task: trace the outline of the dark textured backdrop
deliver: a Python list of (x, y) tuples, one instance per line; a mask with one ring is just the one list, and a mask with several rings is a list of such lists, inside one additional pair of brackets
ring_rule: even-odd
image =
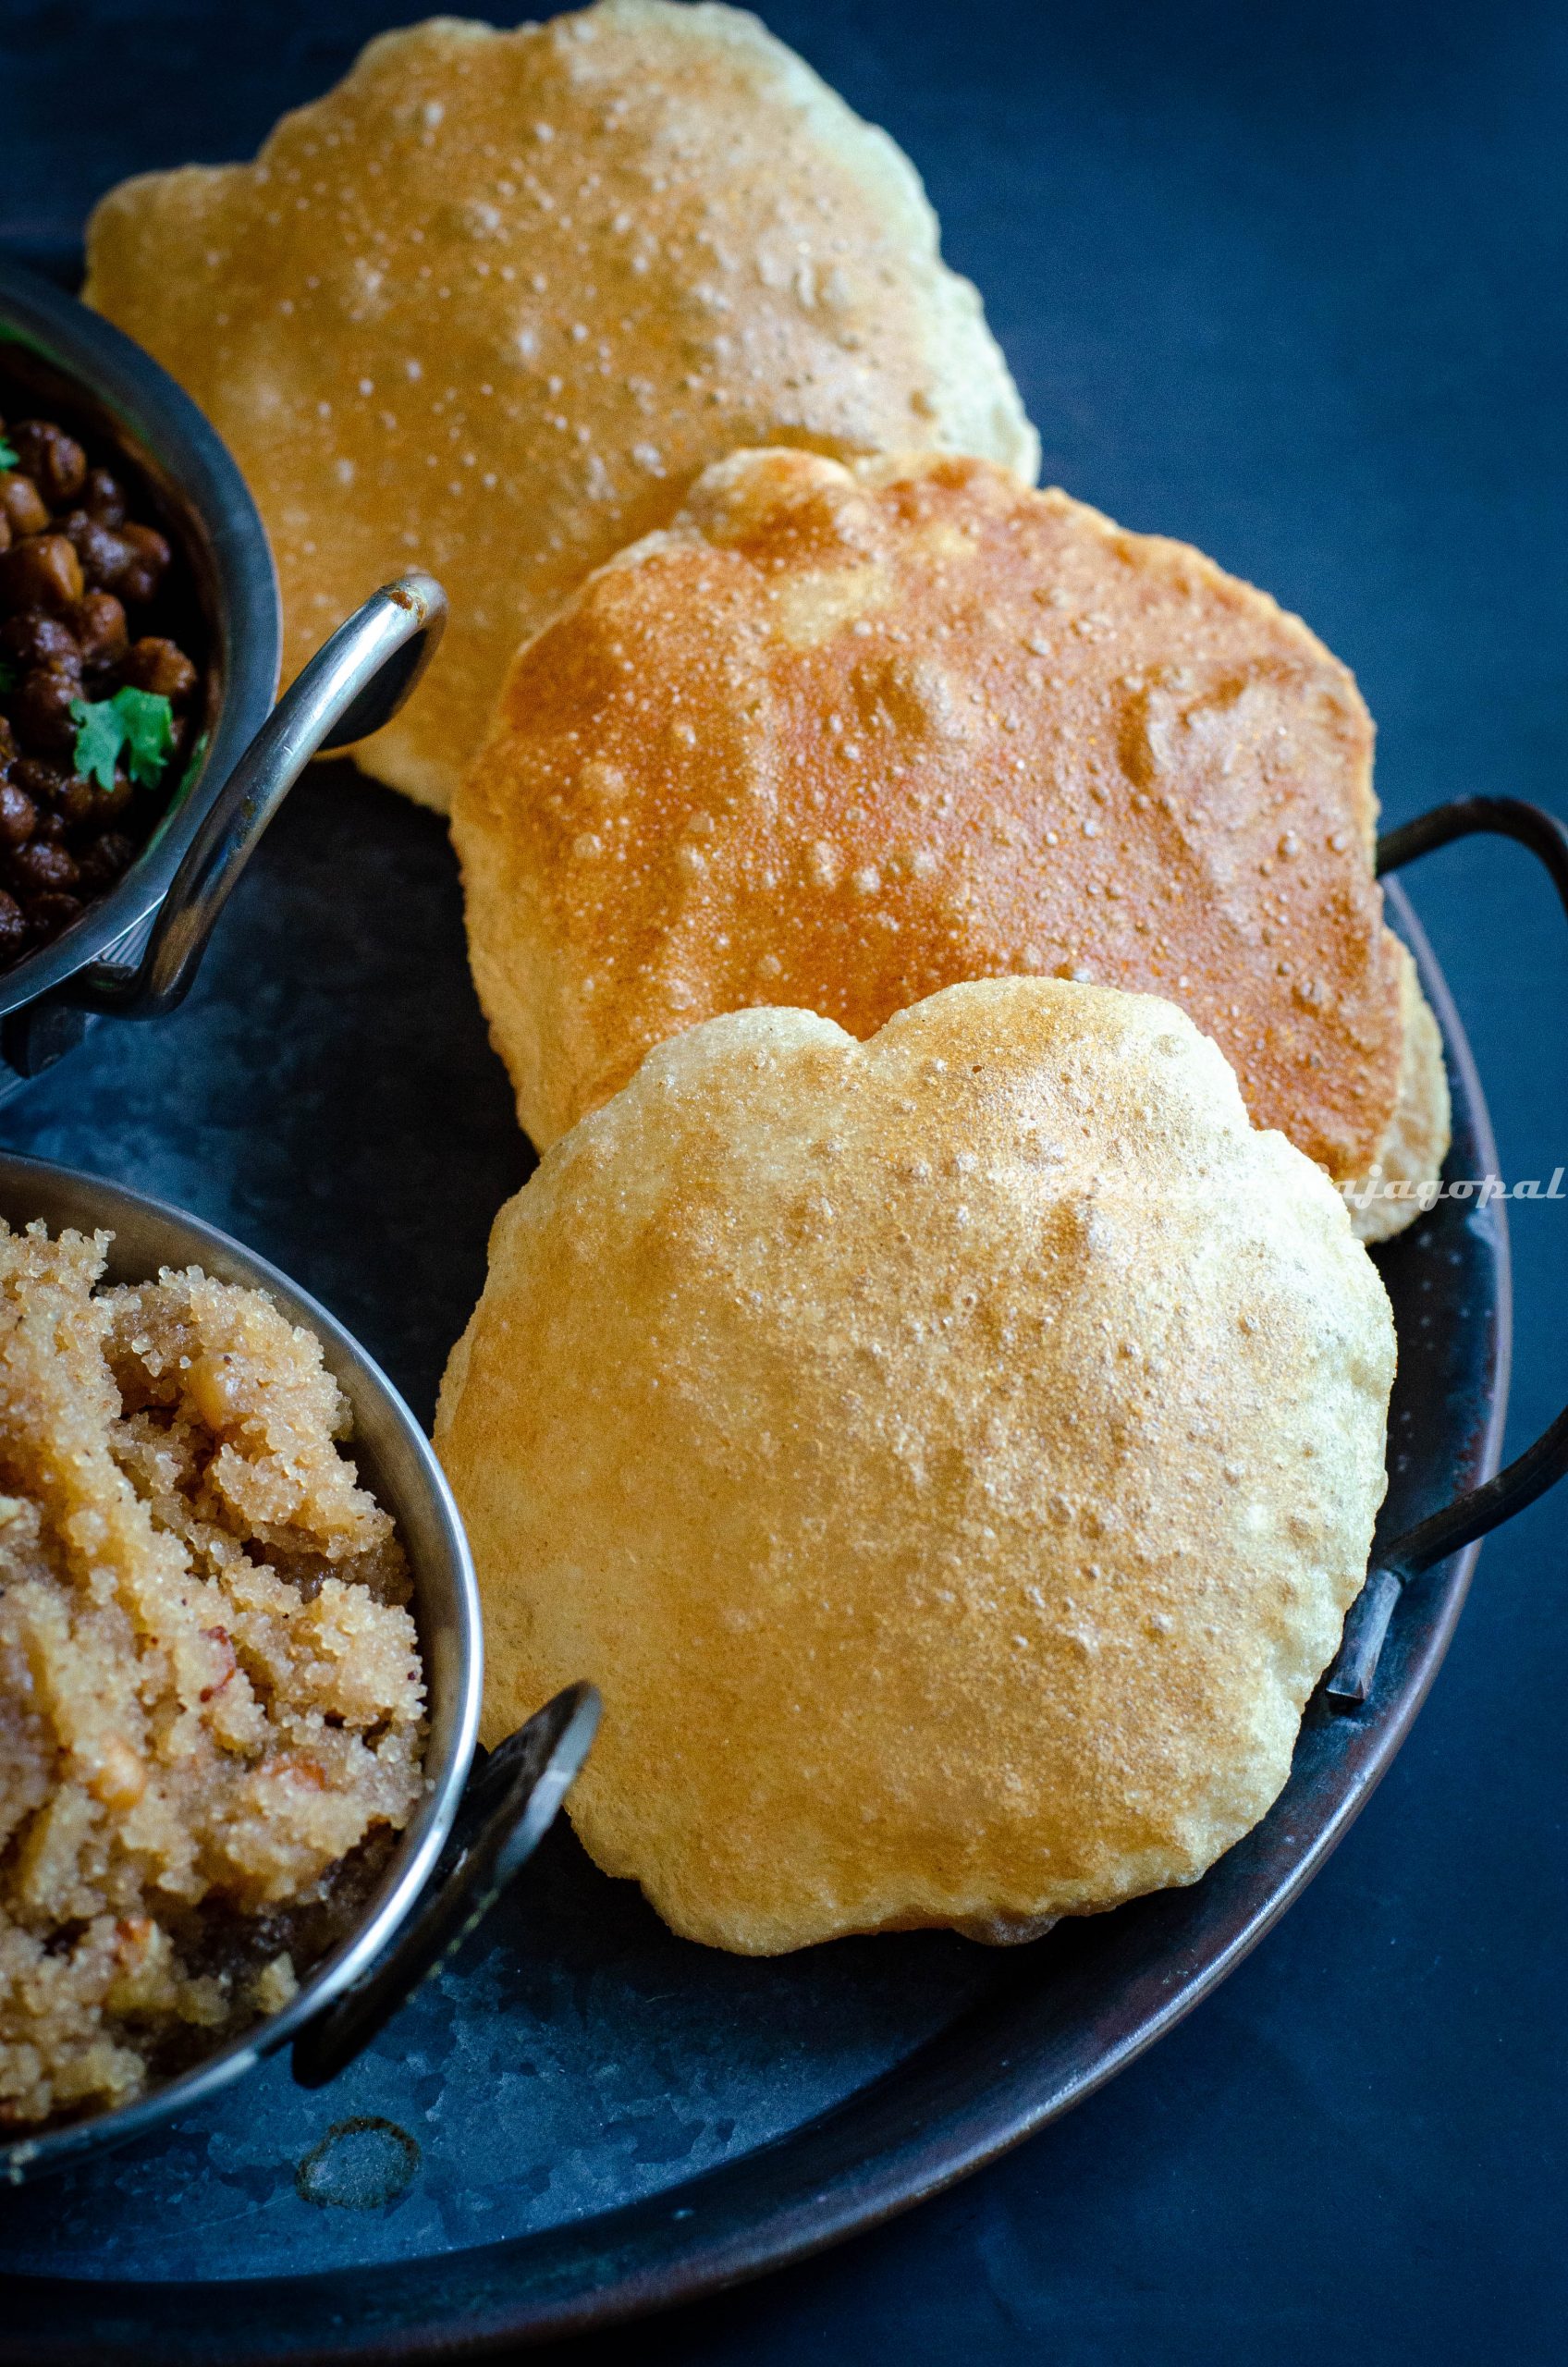
[[(1066, 1), (775, 0), (768, 20), (916, 158), (944, 220), (948, 256), (979, 281), (1059, 480), (1133, 526), (1186, 535), (1299, 610), (1357, 670), (1380, 727), (1379, 788), (1393, 818), (1463, 790), (1513, 791), (1564, 808), (1568, 447), (1564, 418), (1568, 14), (1553, 6)], [(695, 2362), (1046, 2361), (1080, 2367), (1562, 2360), (1568, 2312), (1562, 1967), (1568, 1956), (1562, 1802), (1568, 1647), (1560, 1502), (1488, 1547), (1453, 1654), (1398, 1767), (1323, 1880), (1217, 1998), (1088, 2107), (948, 2198), (821, 2261), (665, 2324), (674, 2354)], [(135, 1057), (105, 1043), (0, 1120), (0, 1138), (163, 1188), (237, 1229), (327, 1297), (428, 1407), (453, 1307), (478, 1282), (486, 1217), (521, 1169), (499, 1081), (455, 963), (458, 921), (439, 827), (405, 809), (355, 869), (379, 792), (318, 776), (256, 867), (194, 1003)], [(0, 240), (49, 262), (68, 258), (90, 201), (128, 170), (248, 153), (278, 111), (320, 91), (369, 33), (413, 13), (367, 1), (0, 0)], [(1510, 852), (1473, 847), (1437, 859), (1411, 885), (1471, 1024), (1510, 1173), (1543, 1176), (1568, 1159), (1563, 941), (1544, 886)], [(1567, 1384), (1568, 1203), (1519, 1211), (1515, 1436), (1542, 1422)], [(170, 1166), (160, 1128), (200, 1095), (202, 1154)], [(335, 977), (374, 975), (374, 1022), (345, 1017)], [(572, 2354), (631, 2360), (650, 2347), (637, 2331)], [(445, 1045), (429, 1043), (430, 964), (443, 974)], [(365, 1146), (392, 1128), (409, 1147), (394, 1174)], [(325, 920), (330, 938), (319, 971), (300, 957)]]

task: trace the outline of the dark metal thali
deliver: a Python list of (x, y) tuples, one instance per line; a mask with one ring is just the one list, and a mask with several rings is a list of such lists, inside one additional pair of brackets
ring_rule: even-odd
[[(935, 2190), (1090, 2092), (1221, 1979), (1318, 1868), (1390, 1759), (1439, 1662), (1466, 1588), (1473, 1550), (1416, 1582), (1400, 1607), (1370, 1709), (1350, 1717), (1312, 1706), (1290, 1787), (1268, 1821), (1200, 1883), (998, 1955), (934, 1933), (845, 1944), (767, 1964), (721, 1957), (673, 1940), (629, 1888), (605, 1881), (561, 1833), (468, 1951), (333, 2088), (304, 2094), (279, 2060), (159, 2137), (6, 2200), (0, 2214), (0, 2361), (442, 2358), (586, 2324), (706, 2289), (811, 2250)], [(488, 1220), (527, 1163), (465, 976), (454, 871), (440, 826), (336, 767), (297, 791), (242, 887), (190, 1007), (163, 1027), (107, 1033), (0, 1118), (7, 1145), (89, 1167), (185, 1203), (267, 1254), (335, 1308), (426, 1415), (445, 1353), (478, 1291)], [(1402, 1340), (1384, 1532), (1391, 1536), (1495, 1466), (1506, 1385), (1509, 1302), (1506, 1237), (1499, 1208), (1449, 1200), (1381, 1257)], [(1452, 1175), (1496, 1170), (1486, 1110), (1456, 1017), (1428, 959), (1425, 982), (1444, 1024), (1457, 1111)]]

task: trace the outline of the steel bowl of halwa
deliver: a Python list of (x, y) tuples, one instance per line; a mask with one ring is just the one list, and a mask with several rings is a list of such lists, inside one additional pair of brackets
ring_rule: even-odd
[(473, 1757), (483, 1664), (477, 1596), (462, 1527), (424, 1435), (388, 1380), (333, 1318), (276, 1269), (205, 1223), (140, 1194), (33, 1159), (0, 1154), (0, 2155), (13, 2179), (131, 2135), (201, 2099), (350, 1999), (423, 1915)]

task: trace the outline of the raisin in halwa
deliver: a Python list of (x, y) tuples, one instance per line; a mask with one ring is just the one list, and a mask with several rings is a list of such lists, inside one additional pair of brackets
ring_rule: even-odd
[(0, 1227), (0, 2120), (19, 2123), (123, 2103), (160, 2072), (288, 2000), (299, 1954), (332, 1936), (320, 1914), (347, 1858), (407, 1822), (422, 1789), (423, 1686), (403, 1554), (393, 1527), (339, 1449), (348, 1410), (312, 1335), (289, 1324), (263, 1294), (166, 1269), (155, 1282), (95, 1291), (109, 1237)]

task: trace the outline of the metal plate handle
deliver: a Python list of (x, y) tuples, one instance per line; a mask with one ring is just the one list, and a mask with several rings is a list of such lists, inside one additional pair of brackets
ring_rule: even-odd
[(291, 2060), (295, 2080), (309, 2089), (325, 2085), (355, 2058), (398, 2009), (445, 1962), (490, 1909), (547, 1831), (587, 1754), (599, 1723), (601, 1699), (592, 1685), (581, 1684), (564, 1690), (495, 1750), (470, 1785), (459, 1816), (455, 1862), (449, 1854), (433, 1886), (378, 1966), (315, 2017), (294, 2042)]
[[(1370, 1694), (1386, 1634), (1404, 1587), (1412, 1578), (1493, 1530), (1544, 1493), (1568, 1472), (1568, 1412), (1566, 1408), (1531, 1445), (1500, 1473), (1419, 1523), (1381, 1551), (1346, 1619), (1341, 1650), (1326, 1682), (1325, 1692), (1336, 1708), (1351, 1711), (1365, 1703)], [(1380, 877), (1436, 849), (1477, 833), (1503, 836), (1527, 848), (1547, 868), (1568, 916), (1568, 828), (1543, 808), (1519, 799), (1476, 796), (1447, 803), (1385, 835), (1378, 844), (1377, 868)]]

